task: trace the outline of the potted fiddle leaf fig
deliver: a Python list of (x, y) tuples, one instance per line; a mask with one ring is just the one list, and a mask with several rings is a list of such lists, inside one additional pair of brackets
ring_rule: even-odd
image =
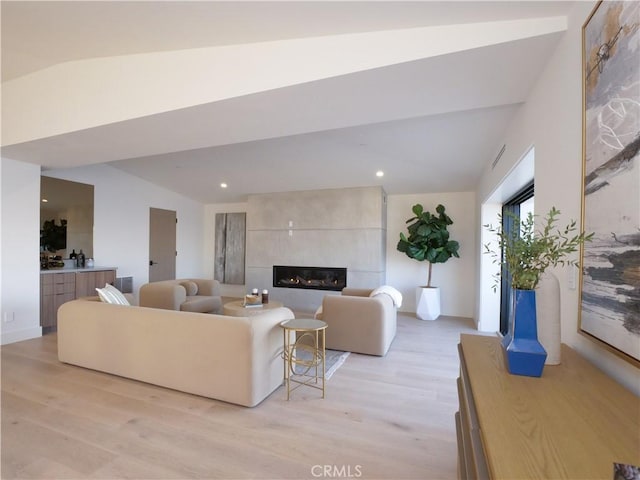
[(406, 221), (408, 225), (408, 236), (401, 232), (399, 241), (397, 245), (397, 250), (404, 253), (410, 258), (421, 262), (425, 260), (428, 264), (427, 284), (416, 288), (416, 310), (417, 317), (423, 320), (436, 320), (440, 314), (440, 289), (431, 285), (433, 263), (445, 263), (452, 257), (459, 258), (459, 242), (450, 239), (449, 226), (453, 224), (452, 220), (445, 212), (445, 207), (440, 204), (436, 207), (436, 214), (424, 210), (422, 204), (417, 204), (412, 207), (413, 216)]
[(544, 218), (540, 229), (535, 229), (535, 216), (530, 212), (524, 220), (510, 214), (511, 227), (506, 231), (500, 226), (485, 225), (488, 231), (498, 236), (497, 249), (488, 244), (484, 245), (485, 253), (491, 255), (495, 264), (500, 264), (501, 270), (496, 275), (496, 281), (493, 287), (494, 291), (498, 289), (502, 275), (507, 276), (512, 284), (511, 299), (512, 306), (508, 330), (502, 342), (506, 352), (509, 371), (514, 374), (538, 377), (541, 376), (547, 353), (538, 341), (535, 290), (539, 283), (544, 272), (550, 267), (579, 264), (577, 260), (565, 258), (570, 254), (576, 252), (584, 242), (591, 241), (594, 234), (576, 233), (577, 228), (575, 220), (570, 221), (563, 229), (556, 226), (560, 211), (553, 206)]

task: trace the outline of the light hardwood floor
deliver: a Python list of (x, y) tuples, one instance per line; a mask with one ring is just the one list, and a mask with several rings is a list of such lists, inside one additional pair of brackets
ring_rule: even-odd
[(432, 323), (401, 314), (398, 319), (398, 334), (385, 358), (352, 354), (328, 382), (326, 400), (314, 389), (297, 389), (288, 403), (282, 386), (257, 407), (248, 409), (57, 362), (56, 334), (2, 347), (1, 478), (80, 479), (185, 479), (189, 478), (264, 479), (359, 478), (368, 479), (455, 479), (457, 453), (454, 414), (458, 407), (456, 383), (459, 367), (457, 348), (460, 332), (474, 332), (472, 320), (444, 316)]

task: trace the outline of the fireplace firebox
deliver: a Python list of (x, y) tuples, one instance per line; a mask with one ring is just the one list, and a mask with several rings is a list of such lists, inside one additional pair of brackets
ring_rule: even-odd
[(273, 266), (273, 285), (274, 287), (340, 291), (347, 286), (347, 268), (318, 267), (286, 266)]

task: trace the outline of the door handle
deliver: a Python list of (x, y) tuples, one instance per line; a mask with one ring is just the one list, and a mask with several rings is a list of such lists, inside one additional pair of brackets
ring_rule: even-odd
[(159, 263), (157, 262), (155, 262), (151, 260), (149, 262), (149, 266), (153, 266), (154, 265)]

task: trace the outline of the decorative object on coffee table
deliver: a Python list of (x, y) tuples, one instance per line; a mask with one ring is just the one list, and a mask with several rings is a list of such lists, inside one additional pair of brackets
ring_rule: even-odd
[(249, 305), (250, 306), (245, 305), (244, 300), (238, 300), (225, 303), (223, 306), (223, 313), (224, 315), (241, 317), (257, 315), (265, 311), (283, 307), (285, 305), (281, 302), (271, 300), (268, 304), (258, 304), (253, 306)]
[(244, 305), (247, 306), (260, 306), (262, 305), (261, 296), (257, 295), (257, 293), (253, 294), (249, 294), (245, 295), (244, 300)]

